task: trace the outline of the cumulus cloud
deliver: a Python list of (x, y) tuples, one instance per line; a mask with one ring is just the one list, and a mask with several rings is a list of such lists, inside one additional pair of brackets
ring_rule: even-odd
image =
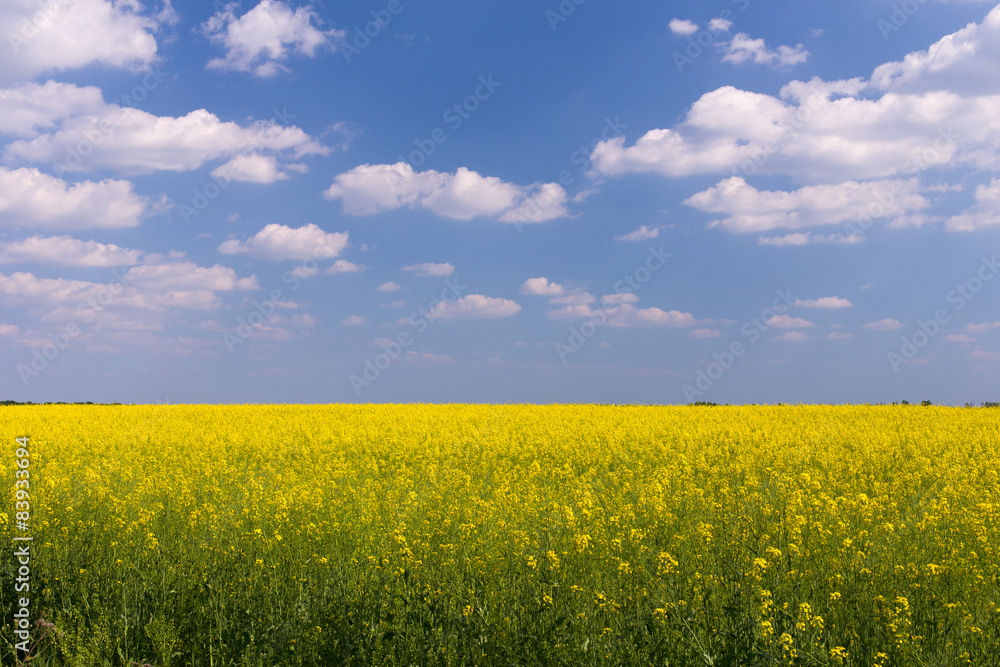
[(1000, 329), (1000, 322), (993, 322), (991, 323), (983, 323), (975, 324), (971, 323), (967, 325), (966, 330), (971, 333), (983, 333), (995, 329)]
[(275, 223), (270, 223), (246, 241), (231, 239), (221, 244), (218, 249), (222, 254), (246, 254), (273, 260), (303, 260), (311, 258), (334, 258), (349, 245), (347, 232), (337, 233), (327, 233), (312, 222), (297, 229)]
[(161, 291), (194, 290), (228, 291), (237, 290), (254, 290), (260, 287), (255, 276), (240, 279), (233, 269), (217, 265), (210, 267), (201, 267), (191, 262), (177, 262), (175, 263), (150, 264), (133, 267), (126, 272), (123, 278), (125, 284)]
[[(276, 120), (257, 121), (245, 126), (221, 119), (204, 109), (198, 109), (179, 117), (157, 116), (142, 110), (111, 103), (98, 104), (95, 89), (50, 83), (40, 86), (0, 90), (0, 111), (18, 107), (22, 110), (10, 119), (0, 122), (0, 128), (21, 137), (5, 146), (4, 156), (7, 161), (55, 163), (58, 173), (110, 169), (131, 174), (193, 170), (212, 160), (226, 158), (232, 159), (228, 166), (238, 179), (259, 182), (282, 177), (272, 158), (264, 157), (262, 152), (296, 158), (311, 155), (328, 155), (331, 149), (319, 143), (297, 127), (280, 125)], [(19, 106), (29, 97), (37, 100), (26, 107)]]
[(450, 276), (454, 273), (455, 267), (449, 263), (422, 263), (403, 267), (403, 271), (410, 272), (419, 277), (446, 277)]
[(248, 182), (262, 184), (268, 184), (281, 180), (286, 180), (290, 177), (278, 167), (277, 160), (274, 156), (264, 155), (256, 153), (248, 153), (235, 156), (231, 160), (212, 171), (212, 175), (219, 179), (226, 178), (236, 181)]
[(796, 299), (793, 306), (811, 308), (832, 309), (852, 307), (852, 303), (847, 299), (834, 296), (829, 297), (824, 297), (816, 299)]
[(864, 242), (864, 236), (857, 234), (819, 234), (808, 232), (798, 232), (794, 233), (776, 236), (765, 236), (758, 238), (758, 245), (781, 247), (793, 247), (814, 244), (856, 244)]
[(971, 231), (1000, 225), (1000, 179), (994, 177), (989, 185), (978, 185), (975, 194), (975, 204), (962, 214), (948, 218), (946, 225), (948, 229), (955, 231)]
[(676, 35), (687, 36), (696, 33), (699, 29), (696, 23), (686, 19), (673, 18), (668, 25), (669, 29)]
[(153, 35), (161, 22), (169, 22), (169, 15), (152, 16), (144, 15), (142, 5), (134, 0), (61, 0), (6, 0), (0, 4), (0, 32), (9, 43), (0, 64), (0, 83), (32, 79), (42, 74), (78, 68), (96, 64), (117, 68), (136, 68), (154, 61), (157, 55), (157, 43)]
[(606, 318), (606, 325), (620, 328), (665, 326), (670, 327), (689, 327), (705, 323), (694, 318), (692, 314), (674, 310), (666, 311), (657, 307), (639, 308), (629, 303), (618, 305), (611, 305), (612, 302), (606, 302), (608, 305), (596, 310), (584, 303), (568, 305), (562, 308), (550, 311), (546, 314), (553, 319), (569, 319)]
[(320, 49), (335, 50), (334, 41), (344, 35), (343, 31), (322, 29), (321, 22), (312, 6), (308, 5), (294, 9), (280, 0), (262, 0), (258, 5), (238, 18), (239, 3), (229, 3), (201, 26), (202, 31), (211, 41), (224, 47), (226, 52), (224, 57), (210, 59), (207, 68), (223, 71), (239, 71), (266, 78), (287, 70), (284, 63), (291, 54), (313, 58)]
[(802, 318), (793, 317), (788, 315), (775, 315), (766, 320), (766, 325), (778, 328), (810, 328), (818, 325)]
[(400, 290), (401, 286), (397, 283), (389, 281), (379, 285), (378, 289), (379, 291), (388, 292)]
[(773, 337), (769, 340), (783, 342), (800, 342), (808, 340), (810, 338), (805, 333), (798, 331), (790, 331), (775, 337)]
[(556, 183), (523, 187), (492, 177), (485, 177), (464, 167), (458, 168), (454, 174), (430, 170), (417, 173), (409, 164), (401, 162), (394, 164), (362, 165), (336, 176), (324, 195), (329, 200), (340, 200), (345, 213), (362, 216), (405, 207), (426, 209), (439, 216), (462, 220), (467, 220), (480, 216), (499, 216), (504, 222), (538, 222), (568, 215), (564, 207), (565, 193)]
[(341, 321), (341, 325), (347, 327), (360, 326), (365, 324), (369, 321), (363, 316), (353, 315)]
[[(851, 181), (834, 185), (807, 186), (793, 192), (775, 191), (761, 191), (748, 184), (742, 177), (732, 177), (722, 181), (715, 186), (690, 197), (683, 203), (706, 212), (719, 213), (729, 216), (709, 223), (709, 227), (720, 227), (735, 233), (768, 231), (781, 228), (790, 229), (863, 220), (871, 215), (872, 204), (878, 204), (877, 217), (897, 218), (907, 213), (923, 209), (930, 205), (929, 201), (918, 193), (919, 183), (917, 179), (902, 181), (871, 181), (862, 183)], [(886, 193), (894, 193), (887, 206), (880, 202)]]
[(614, 294), (601, 296), (601, 303), (608, 304), (615, 304), (619, 305), (624, 304), (633, 304), (639, 301), (638, 295), (628, 292), (623, 292)]
[(44, 237), (40, 235), (36, 235), (20, 241), (0, 242), (0, 263), (6, 264), (19, 263), (35, 263), (74, 266), (97, 267), (112, 267), (138, 264), (144, 255), (143, 251), (122, 248), (113, 244), (105, 244), (94, 241), (81, 241), (68, 236), (58, 236)]
[(554, 296), (562, 295), (565, 291), (563, 286), (557, 283), (549, 281), (546, 277), (539, 277), (526, 280), (522, 285), (520, 289), (521, 294), (529, 295)]
[(723, 62), (738, 64), (749, 62), (756, 64), (777, 67), (786, 67), (803, 63), (808, 59), (809, 53), (801, 43), (793, 47), (783, 45), (775, 49), (768, 48), (763, 39), (752, 39), (747, 33), (739, 33), (729, 42), (724, 45)]
[(438, 303), (429, 313), (434, 318), (450, 320), (461, 319), (492, 319), (508, 317), (516, 314), (521, 311), (521, 306), (514, 301), (506, 299), (473, 294), (464, 296), (454, 301)]
[(24, 83), (12, 88), (0, 89), (0, 133), (17, 137), (31, 137), (43, 131), (56, 128), (60, 122), (75, 115), (100, 112), (105, 106), (101, 90), (95, 86), (81, 87), (71, 84), (49, 81), (43, 84), (33, 83)]
[[(995, 111), (1000, 105), (1000, 6), (982, 20), (943, 38), (928, 49), (911, 53), (901, 61), (886, 63), (876, 68), (869, 79), (792, 81), (776, 97), (725, 86), (704, 94), (673, 127), (649, 130), (630, 146), (622, 136), (599, 142), (590, 155), (596, 176), (649, 172), (671, 177), (715, 173), (787, 175), (799, 182), (810, 184), (908, 177), (935, 166), (971, 166), (987, 169), (1000, 169), (1000, 117)], [(763, 51), (744, 42), (743, 57), (756, 59)], [(781, 62), (781, 54), (763, 57), (777, 63)]]
[(616, 241), (640, 241), (658, 238), (659, 234), (659, 228), (642, 225), (638, 229), (626, 234), (614, 237)]
[(342, 259), (337, 261), (325, 270), (324, 273), (331, 274), (354, 273), (363, 271), (365, 267)]
[(76, 309), (87, 304), (88, 300), (108, 304), (106, 308), (126, 308), (155, 311), (162, 311), (174, 308), (205, 310), (218, 307), (218, 301), (213, 291), (206, 289), (159, 291), (144, 289), (128, 285), (121, 288), (119, 294), (108, 300), (109, 288), (107, 284), (61, 278), (40, 278), (31, 273), (19, 272), (8, 275), (0, 274), (0, 303), (6, 306), (37, 307), (41, 304), (66, 306), (62, 320), (80, 316)]
[(87, 181), (72, 184), (33, 168), (9, 169), (0, 167), (0, 226), (15, 229), (71, 230), (93, 228), (118, 228), (138, 226), (152, 206), (148, 198), (136, 194), (130, 182), (121, 180)]
[(903, 328), (904, 325), (895, 319), (887, 318), (880, 320), (865, 324), (863, 327), (871, 330), (880, 331), (891, 331)]

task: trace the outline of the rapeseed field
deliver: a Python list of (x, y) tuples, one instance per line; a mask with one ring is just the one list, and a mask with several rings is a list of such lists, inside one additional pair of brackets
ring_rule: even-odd
[[(1000, 410), (897, 406), (614, 407), (610, 406), (343, 405), (339, 406), (30, 406), (0, 408), (0, 481), (7, 494), (0, 524), (7, 545), (23, 532), (31, 535), (31, 665), (818, 665), (890, 667), (1000, 664)], [(14, 664), (17, 561), (8, 546), (1, 557), (2, 664)], [(31, 526), (24, 532), (15, 524), (17, 437), (29, 437)]]

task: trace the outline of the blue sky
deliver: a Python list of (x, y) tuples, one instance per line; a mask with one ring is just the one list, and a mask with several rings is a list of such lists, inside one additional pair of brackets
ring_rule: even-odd
[(362, 3), (12, 0), (0, 12), (0, 384), (0, 399), (145, 402), (478, 402), (727, 403), (931, 401), (951, 404), (998, 400), (1000, 360), (1000, 234), (1000, 9), (991, 2), (928, 0), (826, 3), (516, 2), (494, 4), (397, 0)]

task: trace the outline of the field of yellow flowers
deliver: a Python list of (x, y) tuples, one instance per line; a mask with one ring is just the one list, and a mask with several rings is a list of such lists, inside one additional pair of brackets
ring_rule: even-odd
[[(14, 523), (17, 437), (30, 437), (32, 665), (732, 665), (983, 666), (1000, 664), (1000, 409), (905, 406), (823, 406), (679, 407), (373, 405), (365, 406), (33, 406), (0, 408), (0, 483), (8, 492), (0, 516), (5, 545), (20, 533)], [(0, 559), (1, 662), (15, 664), (14, 631), (16, 560), (9, 545)]]

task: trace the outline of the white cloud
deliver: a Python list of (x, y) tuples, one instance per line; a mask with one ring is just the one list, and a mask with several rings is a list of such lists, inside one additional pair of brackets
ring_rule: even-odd
[[(706, 322), (697, 320), (690, 314), (675, 310), (665, 311), (657, 307), (639, 308), (630, 304), (611, 306), (607, 305), (596, 311), (585, 303), (579, 302), (548, 312), (547, 316), (553, 319), (565, 319), (606, 318), (606, 325), (620, 328), (649, 326), (690, 327)], [(603, 316), (598, 314), (600, 310), (604, 311)]]
[(83, 67), (94, 64), (118, 68), (135, 68), (155, 61), (158, 47), (152, 33), (158, 28), (158, 19), (142, 15), (142, 4), (133, 0), (5, 0), (0, 5), (0, 32), (6, 43), (4, 56), (0, 60), (0, 82), (20, 81), (34, 78), (41, 74)]
[(793, 306), (811, 308), (832, 309), (852, 307), (853, 304), (847, 299), (834, 296), (829, 297), (824, 297), (816, 299), (796, 299)]
[[(896, 217), (930, 206), (929, 201), (917, 193), (919, 186), (917, 179), (902, 181), (873, 181), (861, 183), (851, 181), (835, 185), (807, 186), (792, 192), (776, 191), (761, 191), (748, 184), (742, 177), (732, 177), (719, 182), (716, 186), (696, 194), (685, 200), (685, 204), (706, 212), (721, 213), (730, 217), (709, 222), (709, 227), (721, 227), (733, 233), (760, 232), (783, 228), (790, 229), (863, 220), (869, 214), (872, 204), (879, 204), (879, 217)], [(886, 192), (894, 193), (888, 206), (880, 204), (880, 199)]]
[(143, 251), (122, 248), (113, 244), (104, 244), (93, 241), (82, 241), (66, 236), (43, 237), (37, 234), (21, 241), (0, 242), (0, 263), (6, 264), (17, 263), (35, 263), (61, 265), (95, 267), (112, 267), (138, 264), (144, 254)]
[(117, 228), (138, 226), (151, 207), (148, 199), (135, 193), (130, 181), (106, 180), (99, 182), (85, 181), (73, 184), (31, 168), (11, 169), (0, 167), (0, 226), (10, 228), (69, 230), (92, 228)]
[(546, 183), (522, 190), (518, 196), (523, 197), (523, 201), (514, 208), (506, 212), (498, 219), (502, 222), (515, 223), (539, 223), (558, 218), (567, 217), (569, 213), (565, 206), (567, 199), (567, 194), (561, 185), (553, 183)]
[(608, 304), (614, 304), (618, 305), (625, 304), (633, 304), (638, 302), (639, 298), (636, 294), (628, 292), (615, 293), (617, 294), (603, 295), (601, 298), (601, 303)]
[(363, 271), (365, 267), (342, 259), (335, 262), (323, 272), (329, 274), (355, 273)]
[(752, 39), (745, 33), (736, 34), (732, 41), (724, 45), (725, 52), (722, 61), (740, 65), (745, 62), (776, 67), (785, 67), (803, 63), (808, 59), (809, 53), (801, 43), (793, 47), (783, 45), (774, 50), (768, 48), (763, 39)]
[(280, 0), (262, 0), (258, 5), (240, 17), (235, 16), (240, 4), (232, 2), (201, 25), (202, 32), (213, 41), (226, 49), (225, 57), (210, 59), (207, 68), (225, 71), (233, 70), (250, 73), (260, 77), (271, 77), (287, 69), (283, 64), (291, 53), (312, 58), (322, 48), (334, 50), (334, 40), (344, 35), (343, 31), (321, 29), (319, 18), (311, 5), (294, 9)]
[(728, 32), (733, 25), (732, 21), (719, 17), (710, 20), (708, 24), (709, 31), (717, 32)]
[(178, 262), (176, 263), (150, 264), (133, 267), (127, 271), (123, 278), (125, 284), (163, 291), (182, 290), (201, 290), (222, 291), (259, 289), (259, 284), (255, 276), (240, 279), (233, 269), (217, 265), (210, 267), (200, 267), (191, 262)]
[[(98, 303), (108, 303), (107, 308), (128, 308), (144, 310), (161, 311), (172, 308), (203, 310), (218, 307), (218, 302), (214, 293), (208, 289), (180, 290), (162, 292), (140, 289), (131, 285), (113, 289), (108, 284), (59, 278), (55, 279), (39, 278), (30, 273), (19, 272), (9, 275), (0, 274), (0, 303), (11, 306), (36, 307), (40, 304), (63, 304), (71, 307), (61, 319), (79, 318), (78, 307), (85, 307), (89, 298)], [(119, 291), (118, 295), (114, 294), (115, 289)], [(110, 303), (107, 296), (111, 295)]]
[(627, 234), (613, 237), (617, 241), (640, 241), (654, 239), (659, 236), (659, 228), (642, 225), (637, 229)]
[(802, 342), (808, 340), (809, 338), (805, 333), (798, 331), (790, 331), (770, 339), (771, 341), (788, 342)]
[(212, 175), (220, 179), (227, 177), (232, 180), (262, 184), (268, 184), (281, 180), (286, 180), (290, 177), (278, 168), (277, 161), (274, 156), (267, 156), (256, 153), (248, 153), (235, 156), (231, 160), (212, 171)]
[(981, 23), (972, 23), (954, 33), (945, 36), (925, 50), (910, 53), (902, 61), (888, 62), (876, 68), (872, 76), (872, 84), (880, 89), (913, 92), (923, 92), (935, 90), (949, 90), (962, 93), (981, 93), (986, 90), (996, 90), (995, 82), (1000, 78), (1000, 5), (991, 10)]
[(995, 111), (1000, 105), (1000, 7), (996, 7), (985, 20), (943, 38), (928, 49), (876, 68), (870, 79), (792, 81), (777, 96), (763, 95), (726, 86), (704, 94), (671, 129), (652, 129), (627, 148), (623, 137), (600, 142), (591, 155), (596, 175), (650, 172), (670, 177), (705, 173), (786, 174), (801, 183), (828, 183), (909, 176), (928, 167), (969, 165), (984, 169), (1000, 169), (1000, 116)]
[[(258, 121), (246, 126), (223, 121), (205, 109), (198, 109), (179, 117), (157, 116), (139, 109), (108, 103), (98, 106), (92, 89), (62, 83), (44, 87), (0, 90), (0, 110), (19, 104), (22, 98), (38, 96), (35, 108), (6, 123), (11, 131), (23, 137), (6, 145), (4, 156), (9, 161), (47, 162), (56, 164), (60, 172), (86, 172), (101, 169), (111, 169), (134, 174), (151, 173), (159, 170), (174, 171), (194, 170), (211, 160), (233, 157), (251, 151), (268, 151), (297, 158), (307, 155), (328, 155), (331, 149), (320, 144), (296, 126), (281, 126), (276, 120)], [(266, 177), (267, 165), (258, 157), (233, 161), (230, 165), (236, 175), (245, 179)]]
[(341, 324), (346, 327), (360, 326), (368, 323), (368, 319), (363, 316), (354, 315), (347, 318), (341, 321)]
[(852, 339), (856, 336), (852, 333), (842, 332), (830, 332), (826, 337), (826, 339), (839, 341)]
[(863, 327), (869, 329), (877, 331), (891, 331), (901, 329), (904, 325), (895, 319), (887, 318), (885, 319), (873, 322), (863, 325)]
[(1000, 361), (1000, 351), (994, 352), (989, 352), (979, 348), (978, 348), (968, 355), (969, 357), (974, 359), (986, 361)]
[(694, 34), (699, 30), (698, 25), (689, 20), (674, 18), (668, 24), (669, 29), (676, 35), (687, 36)]
[(0, 336), (13, 336), (17, 335), (20, 331), (19, 327), (15, 325), (9, 324), (0, 324)]
[(764, 245), (778, 247), (793, 247), (811, 244), (856, 244), (864, 242), (864, 236), (856, 234), (829, 234), (825, 235), (808, 232), (797, 232), (779, 236), (767, 236), (758, 238), (758, 245)]
[(565, 197), (552, 196), (562, 190), (561, 186), (549, 184), (524, 187), (505, 182), (495, 177), (485, 177), (462, 166), (453, 174), (434, 171), (415, 172), (409, 164), (400, 162), (395, 164), (362, 165), (336, 176), (332, 184), (323, 194), (329, 200), (340, 200), (345, 213), (352, 215), (369, 215), (402, 207), (423, 208), (441, 216), (465, 221), (480, 216), (500, 216), (505, 222), (537, 222), (567, 215), (562, 203)]
[(722, 332), (716, 329), (702, 328), (700, 329), (693, 329), (687, 333), (688, 337), (703, 339), (717, 338), (721, 336)]
[(969, 343), (976, 342), (977, 339), (966, 334), (949, 334), (944, 337), (944, 340), (948, 342), (963, 343)]
[(105, 107), (101, 90), (95, 86), (81, 87), (70, 84), (49, 81), (44, 84), (25, 83), (12, 88), (0, 89), (0, 133), (20, 137), (31, 137), (42, 131), (56, 128), (60, 121), (82, 113), (97, 113)]
[(473, 294), (464, 296), (454, 301), (440, 303), (429, 312), (432, 317), (442, 319), (490, 319), (508, 317), (516, 314), (521, 311), (521, 306), (512, 300)]
[(1000, 225), (1000, 179), (994, 178), (989, 185), (978, 185), (975, 194), (976, 204), (961, 214), (950, 218), (947, 222), (947, 228), (954, 231), (970, 231)]
[(991, 322), (993, 323), (968, 324), (965, 330), (971, 333), (983, 333), (995, 329), (1000, 329), (1000, 322)]
[(641, 309), (631, 305), (625, 304), (614, 309), (609, 320), (608, 325), (617, 327), (652, 326), (689, 327), (700, 323), (691, 314), (675, 310), (665, 311), (656, 307)]
[(552, 282), (543, 276), (526, 280), (520, 288), (521, 293), (527, 295), (557, 296), (564, 294), (564, 287), (558, 283)]
[(401, 286), (397, 283), (390, 281), (383, 283), (377, 288), (379, 291), (388, 292), (400, 290)]
[(245, 242), (234, 239), (227, 240), (219, 246), (218, 251), (224, 254), (247, 254), (273, 260), (303, 260), (311, 258), (330, 258), (338, 256), (348, 245), (348, 232), (328, 233), (311, 223), (298, 228), (294, 228), (271, 222)]
[(775, 315), (765, 321), (766, 325), (778, 328), (808, 328), (818, 326), (814, 323), (806, 320), (802, 318), (798, 318), (787, 315)]
[(410, 272), (419, 277), (446, 277), (450, 276), (454, 273), (455, 267), (449, 263), (422, 263), (403, 267), (403, 271)]

